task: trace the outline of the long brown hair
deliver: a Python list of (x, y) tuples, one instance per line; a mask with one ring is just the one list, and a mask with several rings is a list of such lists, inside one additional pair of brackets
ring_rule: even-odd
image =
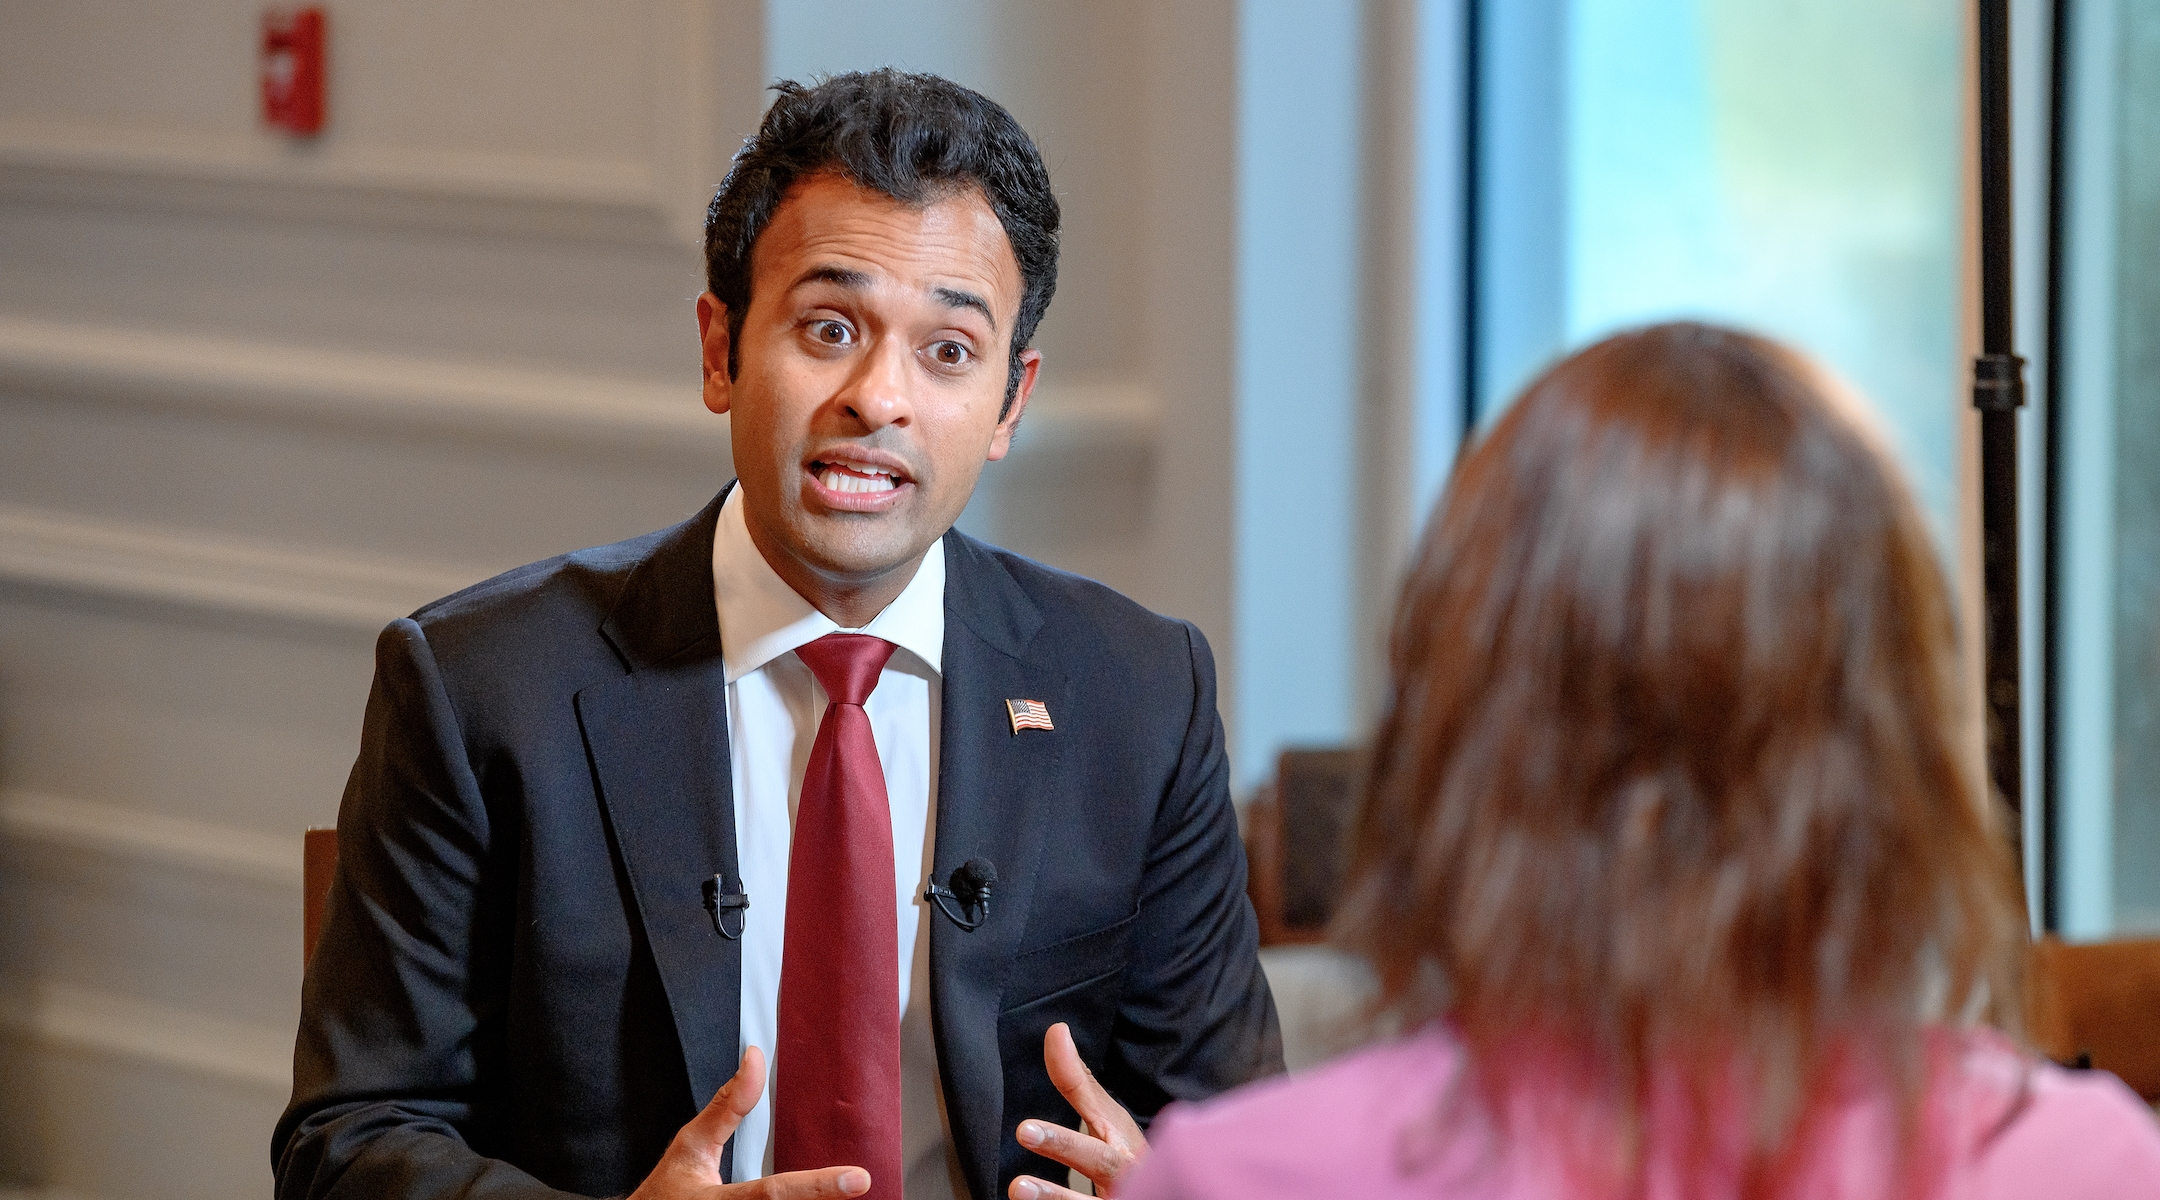
[(1774, 1193), (1824, 1089), (1855, 1067), (1895, 1087), (1910, 1135), (1930, 1025), (2014, 1002), (2021, 927), (2006, 848), (1966, 743), (1952, 608), (1926, 530), (1906, 489), (1823, 375), (1790, 351), (1758, 337), (1696, 324), (1668, 324), (1615, 336), (1573, 355), (1536, 380), (1460, 466), (1423, 540), (1393, 625), (1391, 697), (1376, 738), (1338, 936), (1375, 965), (1384, 1008), (1411, 1022), (1452, 1020), (1491, 1101), (1506, 1100), (1509, 1048), (1559, 1043), (1585, 1052), (1585, 1085), (1639, 1143), (1655, 1076), (1674, 1073), (1703, 1106), (1738, 1087), (1750, 1126), (1745, 1192)]

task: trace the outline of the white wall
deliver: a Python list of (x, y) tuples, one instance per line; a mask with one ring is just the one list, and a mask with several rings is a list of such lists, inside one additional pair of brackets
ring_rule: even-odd
[(0, 851), (0, 1181), (96, 1196), (247, 1196), (269, 1192), (268, 1133), (287, 1090), (299, 971), (298, 830), (330, 821), (355, 745), (374, 629), (424, 600), (526, 559), (656, 526), (691, 510), (728, 474), (725, 426), (698, 406), (688, 299), (699, 287), (693, 233), (725, 144), (757, 111), (757, 8), (657, 2), (566, 8), (537, 23), (519, 3), (333, 5), (330, 133), (294, 146), (255, 124), (252, 4), (11, 5), (0, 52)]
[(1240, 649), (1267, 651), (1245, 655), (1232, 699), (1241, 724), (1236, 776), (1247, 783), (1273, 774), (1272, 750), (1283, 745), (1335, 745), (1349, 740), (1357, 711), (1357, 538), (1349, 536), (1359, 495), (1359, 360), (1371, 347), (1360, 302), (1361, 106), (1362, 25), (1359, 7), (1323, 0), (1279, 0), (1253, 9), (1240, 28), (1237, 401), (1236, 630)]
[(1408, 553), (1451, 467), (1464, 428), (1465, 0), (1374, 0), (1360, 6), (1307, 0), (1245, 0), (1240, 23), (1234, 604), (1236, 683), (1224, 702), (1234, 719), (1235, 772), (1241, 788), (1271, 777), (1283, 747), (1347, 745), (1363, 738), (1384, 699), (1386, 634)]

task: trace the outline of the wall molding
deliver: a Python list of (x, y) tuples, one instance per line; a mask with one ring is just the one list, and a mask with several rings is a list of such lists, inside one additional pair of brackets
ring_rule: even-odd
[(701, 462), (727, 461), (727, 420), (704, 410), (694, 378), (677, 385), (556, 370), (536, 370), (465, 361), (343, 351), (198, 334), (0, 315), (0, 389), (19, 394), (344, 427), (432, 438), (448, 435), (497, 442), (535, 442), (578, 451)]
[(170, 1067), (249, 1087), (289, 1093), (292, 1083), (293, 1031), (228, 1019), (103, 990), (55, 982), (0, 979), (0, 1024), (47, 1046), (80, 1050)]
[(1118, 452), (1153, 455), (1161, 422), (1160, 407), (1147, 387), (1119, 380), (1046, 381), (1036, 387), (1014, 437), (1010, 461), (1025, 464), (1035, 456), (1077, 457)]
[(283, 836), (119, 805), (11, 788), (0, 790), (0, 839), (86, 851), (152, 865), (299, 892), (303, 881), (301, 840), (297, 833)]
[(326, 156), (259, 136), (137, 130), (86, 123), (13, 119), (0, 121), (0, 197), (14, 202), (127, 211), (180, 211), (229, 217), (448, 230), (496, 235), (557, 237), (682, 249), (694, 244), (679, 208), (660, 192), (651, 164), (401, 148), (345, 149)]
[[(704, 409), (694, 378), (676, 384), (445, 359), (340, 351), (219, 336), (0, 315), (0, 404), (6, 393), (363, 430), (400, 436), (536, 444), (585, 455), (604, 454), (702, 467), (730, 461), (729, 420)], [(1037, 388), (1014, 444), (1016, 462), (1039, 455), (1085, 455), (1114, 451), (1151, 453), (1160, 423), (1159, 405), (1146, 388), (1119, 380), (1051, 381)]]
[(492, 573), (368, 556), (328, 553), (0, 504), (0, 583), (251, 617), (266, 617), (307, 625), (372, 634), (389, 622), (435, 599), (466, 587)]
[[(53, 981), (0, 977), (0, 1024), (46, 1046), (76, 1049), (176, 1068), (249, 1087), (286, 1091), (291, 1086), (291, 1030), (231, 1019), (117, 993)], [(303, 881), (300, 839), (116, 805), (12, 789), (0, 790), (0, 840), (38, 847), (72, 849), (275, 888), (297, 898)]]

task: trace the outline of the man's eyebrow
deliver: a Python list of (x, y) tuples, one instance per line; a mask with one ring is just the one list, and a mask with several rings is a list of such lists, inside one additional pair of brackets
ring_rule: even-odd
[(997, 322), (986, 300), (979, 295), (967, 291), (943, 287), (935, 287), (933, 293), (939, 301), (949, 308), (962, 308), (977, 310), (990, 325), (993, 333), (997, 331)]
[[(867, 289), (872, 281), (866, 272), (829, 264), (813, 267), (795, 280), (794, 289), (815, 282), (825, 282), (851, 291)], [(990, 325), (993, 332), (997, 331), (997, 320), (985, 298), (973, 292), (947, 287), (934, 287), (931, 292), (939, 302), (949, 308), (970, 309), (979, 312)]]
[(871, 281), (869, 275), (860, 271), (829, 264), (814, 267), (804, 273), (791, 286), (790, 290), (811, 282), (827, 282), (848, 290), (861, 290), (870, 286)]

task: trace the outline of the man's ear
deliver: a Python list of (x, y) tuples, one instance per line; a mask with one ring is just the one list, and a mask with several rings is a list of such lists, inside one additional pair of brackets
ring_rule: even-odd
[(1021, 376), (1010, 405), (994, 430), (986, 458), (990, 461), (1000, 460), (1009, 452), (1012, 438), (1037, 380), (1041, 361), (1041, 353), (1038, 349), (1030, 348), (1020, 352)]
[(703, 395), (705, 406), (716, 414), (728, 413), (732, 399), (728, 363), (730, 345), (725, 305), (709, 291), (696, 298), (696, 310), (702, 347)]

